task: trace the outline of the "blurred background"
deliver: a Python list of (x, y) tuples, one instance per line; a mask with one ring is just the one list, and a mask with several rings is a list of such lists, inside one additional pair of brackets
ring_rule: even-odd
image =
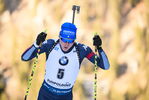
[[(47, 29), (47, 38), (58, 38), (58, 36), (62, 23), (67, 22), (72, 22), (72, 5), (78, 5), (81, 7), (80, 14), (76, 14), (75, 19), (75, 24), (78, 28), (77, 33), (77, 42), (80, 42), (89, 46), (94, 50), (92, 43), (92, 37), (95, 35), (92, 33), (97, 32), (101, 37), (103, 42), (102, 46), (108, 57), (110, 64), (110, 70), (103, 70), (98, 67), (98, 82), (97, 80), (98, 87), (97, 96), (98, 100), (149, 100), (149, 31), (149, 0), (0, 0), (0, 100), (23, 100), (28, 86), (29, 80), (35, 59), (30, 61), (26, 62), (21, 61), (21, 56), (24, 51), (29, 47), (30, 47), (35, 40), (38, 34), (46, 29)], [(82, 63), (78, 77), (73, 89), (73, 94), (74, 100), (94, 100), (94, 64), (90, 63), (87, 59), (84, 59), (83, 63)], [(44, 78), (45, 64), (45, 54), (41, 54), (39, 57), (28, 96), (28, 100), (36, 100), (39, 90)]]

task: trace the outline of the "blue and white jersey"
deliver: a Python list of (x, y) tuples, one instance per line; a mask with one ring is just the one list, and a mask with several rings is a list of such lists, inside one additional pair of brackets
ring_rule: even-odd
[[(76, 52), (76, 48), (73, 47), (71, 51), (69, 53), (65, 53), (62, 51), (60, 46), (59, 43), (55, 46), (55, 47), (50, 53), (48, 56), (48, 59), (46, 61), (46, 66), (45, 70), (46, 68), (45, 77), (45, 82), (49, 84), (47, 85), (51, 85), (49, 86), (48, 87), (49, 91), (53, 92), (54, 94), (63, 95), (70, 93), (73, 86), (77, 77), (79, 70), (79, 62), (78, 57)], [(58, 88), (54, 90), (52, 89), (51, 88)], [(50, 89), (49, 88), (50, 86)]]
[[(59, 43), (57, 44), (56, 45), (50, 53), (51, 54), (47, 55), (49, 50), (53, 45), (56, 41), (55, 39), (49, 39), (44, 42), (43, 41), (40, 51), (39, 55), (40, 54), (45, 52), (47, 56), (45, 72), (45, 75), (43, 85), (48, 91), (57, 95), (66, 95), (72, 92), (72, 89), (75, 82), (77, 78), (81, 63), (82, 62), (84, 58), (86, 58), (93, 63), (95, 63), (95, 55), (91, 48), (86, 45), (78, 43), (77, 44), (78, 49), (79, 57), (78, 57), (76, 48), (74, 45), (66, 52), (63, 51)], [(105, 53), (102, 49), (98, 50), (99, 56), (97, 56), (97, 66), (101, 68), (106, 70), (110, 67), (108, 59)], [(25, 61), (31, 60), (32, 58), (36, 57), (38, 49), (38, 45), (37, 47), (35, 43), (33, 45), (22, 54), (22, 60)], [(80, 56), (80, 61), (79, 63), (79, 58)]]

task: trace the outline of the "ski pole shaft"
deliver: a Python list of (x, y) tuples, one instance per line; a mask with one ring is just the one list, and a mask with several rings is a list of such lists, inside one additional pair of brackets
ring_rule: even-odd
[(31, 75), (28, 86), (26, 93), (25, 98), (24, 100), (26, 100), (28, 95), (29, 90), (33, 76), (37, 62), (39, 53), (40, 51), (40, 49), (38, 49), (37, 55), (34, 63), (34, 67), (33, 67)]
[[(24, 100), (26, 100), (28, 95), (29, 90), (31, 83), (34, 73), (37, 62), (40, 50), (40, 46), (39, 46), (36, 58), (34, 64), (31, 75), (28, 86), (26, 93), (25, 98)], [(44, 31), (46, 34), (47, 29)]]
[[(94, 96), (95, 100), (97, 99), (97, 47), (95, 45), (95, 93), (94, 95), (95, 97)], [(97, 35), (96, 31), (94, 34), (95, 35)]]
[(72, 24), (74, 24), (75, 15), (75, 11), (76, 9), (78, 14), (79, 14), (80, 8), (80, 6), (73, 5), (72, 9), (73, 11), (73, 13)]
[(76, 10), (75, 6), (74, 5), (72, 9), (73, 11), (73, 15), (72, 24), (74, 24), (75, 10)]

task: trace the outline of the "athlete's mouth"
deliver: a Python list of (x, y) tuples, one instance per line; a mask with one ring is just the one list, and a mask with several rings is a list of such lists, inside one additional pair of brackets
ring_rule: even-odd
[(64, 47), (66, 49), (69, 47)]

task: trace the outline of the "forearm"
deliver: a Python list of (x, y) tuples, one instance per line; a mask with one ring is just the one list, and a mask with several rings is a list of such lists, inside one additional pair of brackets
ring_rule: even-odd
[(38, 49), (33, 45), (29, 48), (22, 54), (21, 59), (24, 61), (28, 61), (32, 59), (37, 56)]
[(108, 70), (110, 67), (110, 65), (107, 57), (105, 53), (102, 49), (101, 47), (98, 51), (99, 55), (98, 59), (97, 57), (98, 62), (97, 60), (97, 65), (103, 69)]

